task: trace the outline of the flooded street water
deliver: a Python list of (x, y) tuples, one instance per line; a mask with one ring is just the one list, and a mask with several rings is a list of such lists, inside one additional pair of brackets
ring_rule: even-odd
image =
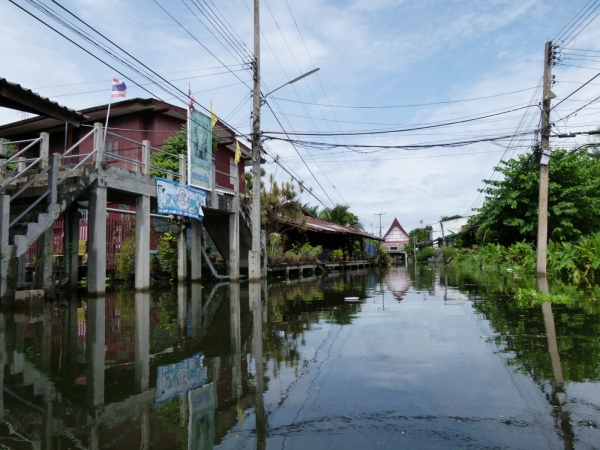
[(255, 449), (490, 448), (557, 449), (600, 448), (600, 308), (597, 302), (553, 306), (519, 303), (504, 292), (514, 277), (409, 266), (385, 271), (352, 271), (324, 277), (248, 285), (183, 285), (171, 291), (144, 294), (119, 291), (98, 299), (66, 298), (36, 310), (3, 311), (0, 318), (0, 382), (3, 387), (0, 408), (0, 447), (19, 449), (163, 449)]

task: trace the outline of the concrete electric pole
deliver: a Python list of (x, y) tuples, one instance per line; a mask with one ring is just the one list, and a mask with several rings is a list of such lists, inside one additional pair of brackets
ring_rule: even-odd
[(253, 189), (252, 218), (252, 249), (249, 253), (248, 261), (249, 267), (249, 280), (257, 280), (261, 278), (261, 189), (260, 172), (261, 168), (260, 163), (261, 156), (260, 113), (261, 102), (260, 91), (260, 32), (259, 9), (259, 0), (254, 0), (254, 32), (253, 91), (253, 113), (252, 136), (252, 157)]
[(374, 215), (378, 215), (379, 217), (379, 236), (381, 239), (382, 235), (382, 229), (381, 220), (381, 216), (387, 214), (384, 212), (380, 213), (374, 213)]
[(552, 77), (551, 73), (553, 60), (552, 51), (552, 42), (548, 41), (545, 46), (544, 68), (543, 81), (543, 92), (541, 118), (541, 148), (540, 171), (539, 197), (538, 220), (537, 251), (537, 277), (546, 277), (547, 257), (548, 227), (548, 199), (550, 147), (549, 144), (550, 138), (551, 124), (549, 118), (551, 107), (551, 100), (556, 97), (551, 91)]

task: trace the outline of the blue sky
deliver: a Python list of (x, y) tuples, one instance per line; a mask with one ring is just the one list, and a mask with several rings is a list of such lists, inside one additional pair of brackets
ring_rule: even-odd
[[(522, 0), (458, 1), (424, 0), (417, 2), (397, 0), (317, 1), (270, 0), (261, 2), (262, 78), (269, 90), (318, 66), (320, 72), (279, 91), (268, 101), (287, 131), (328, 132), (402, 128), (420, 124), (458, 119), (527, 105), (542, 74), (544, 43), (555, 37), (588, 1)], [(365, 154), (342, 149), (330, 150), (298, 148), (306, 165), (287, 142), (268, 141), (269, 152), (279, 155), (281, 163), (305, 183), (324, 204), (347, 203), (359, 216), (368, 232), (379, 220), (373, 213), (387, 212), (382, 221), (385, 229), (396, 216), (407, 230), (439, 220), (442, 215), (465, 214), (477, 198), (482, 178), (488, 178), (507, 148), (485, 143), (453, 148), (435, 148), (417, 151), (391, 150)], [(230, 69), (226, 69), (152, 0), (61, 0), (62, 4), (156, 71), (185, 91), (190, 82), (196, 99), (207, 107), (212, 100), (218, 115), (244, 133), (249, 131), (251, 106), (250, 93), (251, 77), (236, 52), (233, 57), (190, 11), (186, 4), (207, 23), (190, 0), (156, 0)], [(74, 109), (107, 103), (111, 78), (117, 74), (7, 2), (0, 3), (0, 75)], [(321, 136), (298, 138), (318, 142), (398, 145), (419, 144), (448, 140), (467, 140), (514, 133), (525, 109), (482, 121), (398, 134), (328, 138)], [(212, 8), (217, 8), (240, 39), (240, 53), (252, 50), (251, 0), (205, 1)], [(556, 67), (555, 103), (600, 71), (600, 58), (584, 61), (565, 61)], [(597, 128), (598, 106), (591, 105), (576, 116), (556, 124), (561, 132)], [(559, 118), (600, 95), (600, 78), (560, 106), (554, 117)], [(566, 47), (600, 52), (600, 17)], [(262, 108), (262, 130), (281, 131), (268, 106)], [(507, 152), (508, 157), (527, 151), (532, 138), (528, 136)], [(267, 163), (266, 170), (282, 181), (290, 178), (277, 164)], [(523, 129), (532, 131), (538, 123), (539, 114), (533, 106)], [(140, 78), (128, 79), (129, 97), (150, 95), (132, 83)], [(1, 110), (0, 124), (18, 120), (22, 117), (13, 111)], [(387, 108), (340, 108), (336, 106), (399, 106), (425, 103), (436, 105)], [(154, 86), (147, 88), (161, 99), (181, 103)], [(587, 139), (552, 141), (570, 147)], [(318, 205), (317, 199), (304, 192), (303, 201)], [(26, 9), (31, 8), (24, 0), (13, 0)], [(123, 69), (127, 79), (136, 75)], [(38, 1), (57, 8), (50, 0)], [(442, 103), (484, 97), (479, 100)]]

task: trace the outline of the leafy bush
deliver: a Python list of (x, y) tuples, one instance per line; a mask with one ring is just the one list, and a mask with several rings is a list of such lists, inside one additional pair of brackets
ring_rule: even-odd
[(120, 254), (117, 263), (116, 273), (118, 278), (126, 282), (130, 282), (134, 279), (135, 271), (135, 227), (132, 226), (130, 234), (125, 238), (121, 246)]
[(429, 258), (433, 256), (435, 253), (435, 249), (432, 247), (426, 247), (422, 249), (417, 253), (417, 261), (420, 262), (427, 262)]
[(161, 236), (157, 251), (158, 251), (158, 257), (162, 269), (166, 271), (171, 275), (171, 279), (173, 279), (177, 276), (178, 266), (178, 258), (177, 239), (174, 233), (166, 232)]

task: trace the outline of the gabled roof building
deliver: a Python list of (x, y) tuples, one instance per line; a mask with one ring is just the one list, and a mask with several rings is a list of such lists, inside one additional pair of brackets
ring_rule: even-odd
[(394, 220), (383, 238), (384, 240), (383, 244), (387, 247), (387, 252), (396, 259), (402, 255), (404, 256), (404, 261), (408, 257), (405, 248), (409, 241), (409, 235), (399, 222), (397, 218), (394, 218)]

